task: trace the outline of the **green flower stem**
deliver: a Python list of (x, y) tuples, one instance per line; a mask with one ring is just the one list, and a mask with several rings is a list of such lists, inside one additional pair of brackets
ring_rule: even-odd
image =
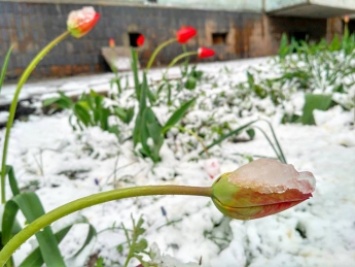
[(199, 54), (195, 51), (192, 52), (186, 52), (181, 54), (176, 57), (169, 63), (168, 68), (169, 68), (175, 65), (177, 62), (186, 57), (190, 57), (191, 56)]
[(138, 72), (138, 56), (137, 51), (133, 48), (131, 48), (131, 57), (132, 61), (131, 64), (131, 68), (133, 73), (133, 77), (135, 90), (136, 98), (139, 99), (140, 99), (140, 86)]
[(19, 95), (23, 86), (26, 82), (32, 72), (36, 67), (38, 63), (42, 60), (45, 55), (49, 53), (51, 49), (68, 36), (71, 33), (67, 31), (57, 37), (53, 40), (39, 52), (36, 56), (27, 67), (21, 76), (18, 82), (13, 99), (11, 103), (8, 120), (6, 126), (6, 130), (5, 134), (3, 152), (2, 156), (1, 169), (1, 203), (5, 203), (6, 199), (5, 183), (6, 169), (7, 149), (8, 151), (9, 140), (11, 128), (13, 124), (14, 119), (17, 107)]
[(0, 76), (0, 92), (1, 94), (1, 89), (3, 85), (3, 83), (5, 79), (7, 69), (11, 54), (13, 49), (13, 45), (11, 45), (6, 54), (5, 57), (1, 71)]
[(170, 68), (173, 66), (179, 61), (184, 58), (187, 58), (194, 55), (197, 55), (197, 52), (195, 51), (191, 52), (192, 51), (188, 52), (185, 52), (177, 56), (170, 62), (163, 75), (164, 78), (166, 79), (169, 69)]
[(165, 186), (144, 186), (128, 188), (103, 192), (78, 199), (63, 205), (38, 218), (13, 237), (3, 248), (0, 252), (0, 266), (4, 266), (13, 253), (28, 239), (43, 228), (48, 226), (55, 221), (76, 211), (98, 204), (104, 203), (109, 201), (140, 196), (163, 195), (188, 195), (210, 197), (212, 196), (212, 187), (197, 187), (173, 185), (167, 185)]
[(150, 69), (155, 59), (158, 54), (163, 48), (176, 41), (176, 38), (171, 38), (173, 39), (170, 39), (162, 43), (155, 49), (148, 62), (146, 68), (147, 72)]

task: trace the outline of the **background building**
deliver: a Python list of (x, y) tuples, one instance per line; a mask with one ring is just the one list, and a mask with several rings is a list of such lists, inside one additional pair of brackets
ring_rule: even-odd
[[(191, 25), (197, 28), (199, 36), (187, 46), (191, 51), (201, 46), (213, 47), (217, 53), (215, 60), (228, 60), (240, 58), (265, 56), (276, 54), (283, 31), (297, 39), (319, 40), (324, 37), (330, 39), (337, 34), (341, 35), (343, 28), (342, 16), (355, 11), (355, 1), (351, 0), (334, 1), (324, 0), (222, 0), (218, 1), (212, 0), (125, 0), (56, 0), (6, 1), (0, 0), (0, 62), (2, 62), (9, 45), (15, 45), (9, 68), (8, 78), (17, 78), (36, 53), (51, 40), (65, 30), (68, 12), (86, 5), (93, 5), (102, 15), (101, 20), (90, 34), (79, 40), (69, 38), (59, 45), (43, 60), (34, 73), (36, 77), (51, 76), (63, 76), (104, 71), (107, 67), (101, 55), (101, 47), (108, 45), (109, 38), (114, 38), (117, 46), (130, 47), (130, 41), (139, 32), (146, 36), (146, 44), (139, 49), (141, 64), (145, 64), (153, 50), (158, 44), (171, 37), (181, 25)], [(158, 65), (166, 64), (181, 51), (180, 45), (172, 45), (162, 51), (157, 61)], [(350, 28), (355, 31), (355, 23), (350, 19)]]

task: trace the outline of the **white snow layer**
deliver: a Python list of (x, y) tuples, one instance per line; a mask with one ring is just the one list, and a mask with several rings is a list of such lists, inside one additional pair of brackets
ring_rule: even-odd
[[(146, 231), (145, 235), (161, 266), (252, 267), (300, 267), (355, 266), (355, 130), (348, 126), (353, 116), (336, 107), (326, 112), (315, 112), (317, 126), (304, 126), (297, 124), (280, 125), (277, 111), (269, 116), (289, 163), (294, 165), (296, 169), (311, 171), (317, 179), (317, 188), (312, 198), (293, 208), (273, 216), (245, 222), (225, 218), (213, 205), (209, 199), (200, 197), (171, 196), (144, 197), (110, 202), (82, 210), (53, 224), (55, 231), (83, 217), (91, 223), (99, 233), (90, 246), (83, 252), (83, 256), (73, 260), (70, 258), (83, 240), (87, 227), (76, 227), (61, 244), (62, 253), (72, 266), (83, 266), (89, 255), (99, 253), (110, 266), (116, 266), (114, 262), (124, 262), (125, 256), (117, 252), (116, 246), (125, 241), (124, 233), (117, 228), (123, 222), (127, 228), (132, 228), (130, 216), (144, 218)], [(260, 133), (250, 142), (224, 142), (210, 151), (214, 163), (211, 170), (205, 167), (212, 163), (204, 156), (198, 156), (197, 152), (202, 148), (194, 138), (185, 133), (179, 133), (174, 129), (162, 148), (162, 162), (155, 165), (147, 159), (143, 159), (135, 155), (131, 141), (119, 143), (115, 137), (96, 128), (87, 129), (82, 132), (73, 132), (68, 122), (68, 112), (49, 116), (31, 116), (27, 122), (16, 121), (12, 133), (9, 151), (8, 163), (14, 166), (19, 183), (22, 188), (34, 187), (47, 211), (72, 200), (102, 191), (138, 185), (173, 184), (207, 186), (213, 183), (213, 178), (220, 172), (232, 171), (247, 162), (248, 155), (260, 155), (274, 157), (273, 151)], [(263, 115), (248, 114), (242, 118), (238, 118), (235, 112), (224, 105), (212, 104), (211, 97), (222, 92), (226, 97), (233, 94), (231, 84), (245, 79), (245, 70), (251, 66), (266, 69), (271, 72), (266, 59), (199, 65), (213, 80), (203, 81), (198, 88), (206, 97), (185, 118), (186, 127), (193, 125), (206, 132), (206, 138), (213, 138), (208, 129), (203, 127), (203, 123), (215, 117), (219, 122), (230, 121), (232, 128)], [(52, 81), (52, 85), (62, 89), (95, 88), (94, 83), (109, 89), (109, 79), (113, 76), (97, 75), (90, 78), (86, 77)], [(36, 243), (34, 237), (16, 253), (15, 260), (18, 264), (30, 251)], [(160, 106), (156, 111), (165, 122), (168, 117), (166, 106)], [(127, 100), (131, 90), (122, 94), (123, 101), (134, 104), (135, 100)], [(248, 105), (230, 97), (231, 105)], [(122, 127), (122, 134), (129, 136), (129, 129)], [(31, 83), (25, 87), (27, 93), (31, 92)], [(43, 87), (33, 84), (34, 91)], [(173, 134), (178, 134), (178, 139), (173, 139)], [(213, 139), (205, 139), (207, 145)], [(139, 265), (132, 261), (131, 266)], [(159, 75), (159, 70), (152, 75)], [(210, 86), (215, 81), (216, 87)], [(162, 206), (166, 214), (161, 211)]]

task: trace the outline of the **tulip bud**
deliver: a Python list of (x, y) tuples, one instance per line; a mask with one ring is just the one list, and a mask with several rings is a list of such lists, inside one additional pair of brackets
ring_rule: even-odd
[(96, 24), (100, 17), (99, 13), (96, 12), (93, 7), (85, 7), (80, 10), (71, 11), (68, 17), (67, 24), (68, 31), (70, 32), (73, 37), (79, 38), (83, 36), (89, 32)]
[(136, 43), (138, 47), (143, 46), (145, 39), (144, 35), (140, 34), (136, 40)]
[(315, 187), (315, 179), (312, 173), (308, 172), (297, 172), (292, 165), (284, 164), (278, 161), (269, 159), (260, 159), (242, 166), (233, 172), (222, 174), (213, 185), (212, 199), (217, 208), (225, 215), (234, 218), (242, 220), (246, 220), (259, 218), (277, 213), (296, 205), (311, 197)]
[(194, 28), (190, 26), (183, 26), (178, 30), (176, 34), (176, 38), (179, 43), (184, 44), (187, 42), (197, 34), (197, 30)]
[(201, 47), (199, 48), (197, 53), (199, 58), (206, 58), (211, 57), (215, 55), (215, 51), (212, 49), (204, 47)]

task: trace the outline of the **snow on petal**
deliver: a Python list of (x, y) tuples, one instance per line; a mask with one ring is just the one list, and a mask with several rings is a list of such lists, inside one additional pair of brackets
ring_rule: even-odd
[(284, 193), (286, 190), (295, 189), (305, 194), (312, 193), (315, 189), (315, 178), (311, 172), (297, 172), (292, 164), (284, 164), (276, 160), (268, 159), (260, 159), (254, 161), (239, 168), (230, 174), (229, 181), (239, 185), (241, 187), (251, 189), (256, 192), (265, 194), (276, 193)]

